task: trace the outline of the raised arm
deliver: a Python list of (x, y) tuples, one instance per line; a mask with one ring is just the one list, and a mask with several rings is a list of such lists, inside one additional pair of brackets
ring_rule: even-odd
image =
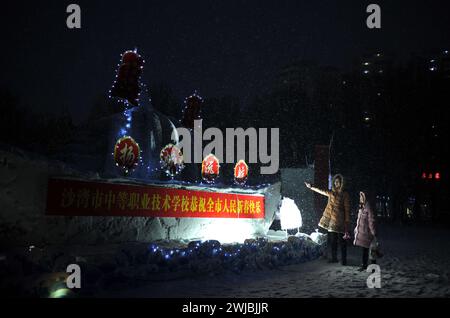
[(312, 190), (313, 191), (325, 196), (329, 197), (330, 196), (330, 192), (325, 190), (322, 190), (318, 188), (314, 187), (309, 183), (305, 182), (306, 187)]

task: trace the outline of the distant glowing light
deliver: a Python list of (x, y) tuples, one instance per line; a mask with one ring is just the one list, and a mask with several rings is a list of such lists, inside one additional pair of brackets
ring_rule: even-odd
[(426, 179), (427, 177), (427, 175), (424, 171), (422, 174), (422, 179)]
[(437, 172), (435, 174), (435, 179), (438, 180), (440, 179), (440, 174), (441, 173)]
[(368, 74), (369, 72), (369, 70), (364, 70), (364, 74)]
[(431, 172), (428, 176), (428, 179), (432, 179), (433, 178), (433, 174)]
[(66, 288), (60, 288), (50, 293), (49, 298), (62, 298), (66, 297), (70, 294), (70, 290)]

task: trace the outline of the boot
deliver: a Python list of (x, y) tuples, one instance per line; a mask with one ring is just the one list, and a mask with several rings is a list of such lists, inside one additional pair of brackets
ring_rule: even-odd
[(362, 248), (362, 265), (359, 269), (359, 271), (365, 271), (367, 269), (369, 258), (369, 249), (367, 248)]
[(332, 263), (338, 263), (337, 254), (337, 238), (337, 233), (331, 232), (333, 233), (329, 233), (331, 249), (331, 259), (327, 262)]
[(344, 266), (348, 265), (347, 264), (347, 245), (346, 240), (343, 239), (343, 235), (339, 234), (340, 236), (341, 254), (341, 264)]

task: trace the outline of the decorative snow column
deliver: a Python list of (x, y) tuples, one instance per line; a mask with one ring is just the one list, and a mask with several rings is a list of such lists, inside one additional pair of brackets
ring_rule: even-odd
[(126, 136), (133, 138), (140, 148), (139, 157), (136, 164), (132, 170), (125, 169), (126, 174), (120, 166), (117, 168), (112, 156), (107, 155), (104, 170), (107, 177), (118, 177), (126, 175), (128, 177), (144, 180), (159, 179), (161, 174), (160, 163), (160, 153), (164, 146), (170, 143), (177, 144), (179, 141), (175, 126), (169, 118), (158, 112), (153, 109), (146, 87), (141, 81), (140, 77), (143, 71), (143, 66), (145, 62), (135, 49), (134, 51), (126, 51), (122, 56), (121, 62), (118, 69), (116, 79), (110, 92), (110, 97), (122, 106), (123, 111), (111, 117), (110, 122), (108, 144), (111, 152), (115, 151), (115, 146), (118, 140)]

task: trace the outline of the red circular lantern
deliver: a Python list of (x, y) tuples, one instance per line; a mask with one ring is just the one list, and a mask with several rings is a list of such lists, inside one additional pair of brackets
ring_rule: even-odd
[(139, 162), (140, 156), (140, 148), (138, 144), (132, 137), (128, 136), (124, 136), (117, 141), (114, 148), (114, 159), (116, 166), (122, 168), (126, 174), (137, 166)]
[(202, 172), (202, 177), (205, 181), (209, 183), (213, 183), (217, 177), (218, 177), (219, 173), (220, 166), (218, 158), (212, 154), (210, 154), (206, 157), (205, 157), (202, 163), (202, 167), (201, 174)]
[(248, 176), (249, 169), (248, 166), (244, 160), (239, 160), (239, 162), (235, 165), (234, 172), (234, 179), (236, 183), (242, 185), (246, 183)]
[(169, 177), (174, 177), (181, 172), (184, 167), (184, 161), (182, 152), (179, 148), (172, 144), (168, 144), (161, 150), (160, 155), (160, 161), (161, 167)]

